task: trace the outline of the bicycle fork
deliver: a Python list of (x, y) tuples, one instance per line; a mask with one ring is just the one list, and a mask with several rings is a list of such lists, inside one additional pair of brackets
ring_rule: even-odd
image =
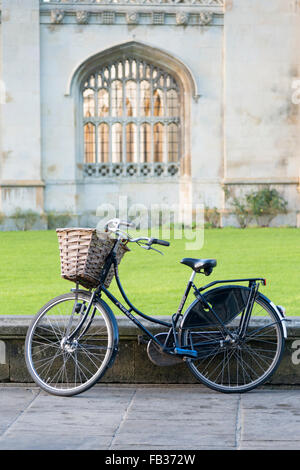
[[(96, 292), (93, 292), (87, 306), (83, 310), (83, 303), (81, 306), (80, 311), (76, 311), (77, 302), (76, 298), (74, 305), (72, 313), (67, 327), (66, 332), (62, 341), (62, 346), (66, 347), (74, 341), (77, 343), (80, 338), (84, 335), (90, 326), (93, 320), (96, 310), (95, 306), (93, 310), (89, 320), (85, 327), (84, 325), (89, 315), (95, 298)], [(74, 330), (70, 335), (71, 328), (73, 319), (75, 314), (78, 315), (83, 314), (83, 316)]]

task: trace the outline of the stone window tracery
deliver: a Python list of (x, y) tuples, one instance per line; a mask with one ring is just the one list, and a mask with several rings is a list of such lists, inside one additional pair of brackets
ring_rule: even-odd
[(171, 74), (159, 67), (139, 59), (131, 58), (118, 60), (97, 69), (85, 79), (81, 91), (82, 97), (83, 130), (84, 152), (84, 167), (86, 176), (174, 176), (178, 174), (180, 155), (181, 128), (180, 107), (180, 89), (175, 79)]

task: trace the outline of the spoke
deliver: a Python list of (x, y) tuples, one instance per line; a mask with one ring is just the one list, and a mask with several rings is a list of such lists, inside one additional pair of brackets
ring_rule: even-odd
[[(35, 338), (39, 338), (43, 344), (44, 343), (47, 342), (47, 343), (52, 344), (53, 344), (53, 340), (52, 340), (48, 337), (42, 336), (39, 334), (35, 334), (33, 340), (33, 341), (38, 342)], [(62, 338), (57, 338), (57, 339), (56, 343), (60, 344)]]
[[(61, 328), (59, 326), (57, 319), (50, 318), (52, 319), (47, 319), (47, 323), (49, 327), (50, 331), (54, 332), (53, 333), (56, 337), (58, 341), (62, 338)], [(54, 319), (57, 326), (57, 328), (54, 324)], [(41, 327), (44, 328), (45, 330), (45, 327)]]
[(105, 357), (106, 353), (106, 351), (104, 354), (94, 353), (88, 348), (86, 348), (81, 345), (78, 346), (78, 347), (82, 353), (86, 355), (86, 357), (92, 356), (93, 357), (96, 359), (101, 358), (103, 359)]
[[(44, 371), (44, 375), (46, 376), (48, 375), (51, 368), (55, 359), (60, 356), (62, 355), (62, 351), (60, 354), (57, 354), (52, 357), (54, 358), (51, 358), (46, 361), (44, 361), (44, 363), (37, 367), (35, 368), (38, 370), (42, 368), (42, 374)], [(46, 369), (46, 374), (45, 372)]]
[[(61, 354), (63, 355), (63, 362), (61, 366), (51, 380), (50, 384), (51, 383), (56, 385), (60, 382), (60, 378), (63, 377), (64, 372), (65, 368), (68, 359), (69, 358), (65, 359), (65, 354)], [(55, 381), (56, 377), (57, 379), (55, 383)], [(63, 381), (62, 382), (63, 384)]]
[[(274, 326), (279, 324), (277, 323), (279, 322), (273, 322), (273, 323), (266, 325), (262, 327), (255, 329), (257, 330), (251, 331), (247, 334), (247, 338), (251, 338), (255, 335), (257, 337), (258, 337), (261, 336), (256, 333), (261, 332), (264, 330), (268, 329), (272, 327), (272, 331), (274, 332)], [(265, 331), (263, 334), (264, 335), (266, 335)], [(274, 333), (273, 334), (274, 336)]]
[[(223, 367), (222, 367), (221, 363), (216, 366), (213, 372), (217, 371), (216, 370), (219, 366), (221, 367), (223, 368), (222, 369), (221, 370), (217, 376), (216, 377), (215, 381), (216, 383), (218, 379), (222, 371), (223, 373), (226, 366), (228, 369), (229, 361), (233, 353), (232, 351), (231, 354), (228, 358), (228, 353), (226, 354), (227, 358), (226, 363), (225, 361), (225, 365), (223, 360), (223, 364)], [(229, 373), (228, 375), (230, 375)], [(225, 353), (224, 354), (225, 356)]]
[[(62, 356), (63, 355), (63, 351), (62, 350), (58, 351), (53, 355), (51, 357), (38, 359), (33, 362), (39, 367), (41, 367), (44, 363), (46, 365), (50, 363), (50, 362), (53, 363), (55, 359), (56, 359)], [(38, 365), (38, 364), (42, 364), (39, 366)]]
[[(219, 345), (216, 349), (216, 352), (215, 353), (211, 358), (208, 364), (207, 363), (207, 367), (208, 367), (215, 357), (220, 353), (219, 349)], [(201, 358), (200, 361), (198, 358), (197, 360), (197, 364), (199, 364), (199, 366), (202, 362), (203, 364), (204, 359)]]
[[(73, 356), (72, 357), (73, 360), (75, 364), (75, 368), (78, 368), (82, 373), (86, 379), (87, 380), (89, 380), (88, 376), (84, 373), (84, 369), (90, 376), (90, 379), (94, 374), (96, 372), (91, 372), (84, 364), (84, 363), (78, 360), (78, 356), (76, 354), (76, 362)], [(97, 368), (96, 369), (97, 371)]]
[[(81, 367), (82, 365), (78, 359), (77, 350), (75, 356), (76, 356), (76, 360), (72, 355), (72, 359), (74, 363), (75, 367), (75, 376), (76, 376), (78, 371), (81, 382), (82, 384), (82, 380), (81, 377), (82, 375), (87, 382), (89, 379), (85, 373), (84, 372), (83, 368)], [(87, 368), (86, 370), (89, 372)]]
[[(33, 348), (32, 357), (36, 355), (41, 355), (41, 353), (45, 352), (49, 349), (60, 349), (60, 345), (52, 344), (45, 344), (41, 342), (37, 342), (35, 341), (33, 345)], [(33, 350), (36, 349), (36, 351)]]
[(97, 361), (97, 356), (92, 353), (93, 354), (89, 354), (84, 348), (80, 347), (80, 351), (84, 353), (85, 355), (85, 357), (87, 357), (91, 363), (95, 365), (96, 369), (98, 367), (92, 359), (93, 358), (95, 358)]
[(270, 345), (274, 344), (272, 345), (277, 345), (277, 341), (273, 341), (267, 340), (262, 339), (262, 337), (258, 338), (253, 337), (252, 339), (252, 337), (250, 338), (245, 340), (245, 343), (248, 343), (249, 341), (254, 342), (252, 341), (257, 341), (263, 343), (270, 344)]
[[(263, 370), (263, 368), (261, 364), (260, 365), (257, 359), (258, 357), (262, 363), (263, 361), (266, 365), (268, 369), (272, 363), (274, 358), (273, 359), (268, 356), (262, 355), (264, 354), (259, 354), (251, 348), (247, 347), (246, 350), (248, 353), (261, 369)], [(266, 358), (267, 360), (263, 359)]]
[[(238, 364), (240, 364), (240, 368), (242, 371), (244, 381), (244, 385), (252, 381), (252, 378), (247, 371), (247, 367), (249, 368), (248, 364), (246, 363), (245, 362), (242, 356), (242, 350), (240, 350), (239, 353), (239, 355), (236, 351), (234, 355), (235, 355), (237, 359), (237, 371), (238, 369)], [(249, 378), (248, 382), (247, 380), (246, 382), (245, 372)], [(238, 371), (237, 373), (237, 380), (238, 378)], [(243, 366), (244, 363), (246, 367)]]
[(243, 371), (243, 373), (245, 372), (248, 376), (250, 379), (250, 383), (252, 380), (252, 378), (247, 371), (247, 369), (253, 373), (258, 377), (260, 377), (259, 376), (251, 366), (246, 362), (242, 356), (242, 350), (240, 350), (240, 355), (238, 355), (235, 351), (235, 354), (241, 365), (241, 367)]

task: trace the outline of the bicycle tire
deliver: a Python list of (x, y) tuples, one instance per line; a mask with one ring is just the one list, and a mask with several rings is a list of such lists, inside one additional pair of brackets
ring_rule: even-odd
[[(241, 393), (249, 391), (265, 383), (276, 370), (281, 360), (285, 341), (282, 324), (282, 319), (265, 297), (259, 294), (254, 303), (244, 342), (224, 345), (220, 329), (215, 324), (211, 330), (205, 325), (202, 330), (193, 328), (181, 330), (181, 339), (185, 347), (192, 347), (198, 351), (200, 357), (196, 359), (189, 359), (186, 364), (196, 379), (213, 390), (225, 393)], [(233, 332), (237, 331), (240, 315), (230, 320), (225, 326)], [(270, 322), (260, 327), (257, 318), (270, 318)], [(215, 341), (212, 345), (207, 344), (208, 339)], [(206, 350), (201, 345), (201, 341), (206, 343)], [(198, 340), (198, 346), (194, 346)], [(258, 306), (259, 312), (255, 311)]]
[(117, 351), (117, 341), (118, 335), (113, 315), (104, 302), (93, 304), (91, 311), (95, 308), (95, 315), (91, 326), (80, 339), (74, 338), (68, 345), (65, 340), (67, 329), (71, 332), (79, 323), (82, 313), (74, 311), (74, 305), (86, 306), (92, 294), (83, 292), (73, 292), (56, 297), (48, 302), (35, 316), (27, 332), (25, 344), (25, 358), (28, 371), (37, 385), (48, 393), (61, 396), (74, 396), (87, 390), (100, 380), (112, 362)]

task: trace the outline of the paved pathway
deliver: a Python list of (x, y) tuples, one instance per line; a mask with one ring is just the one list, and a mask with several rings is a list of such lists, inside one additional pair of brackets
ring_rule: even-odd
[(257, 390), (240, 395), (227, 395), (214, 392), (204, 387), (186, 385), (148, 386), (98, 385), (83, 394), (68, 399), (49, 395), (34, 387), (2, 385), (0, 387), (0, 449), (21, 450), (51, 449), (59, 450), (92, 449), (125, 450), (155, 449), (159, 450), (220, 449), (300, 449), (300, 390)]

